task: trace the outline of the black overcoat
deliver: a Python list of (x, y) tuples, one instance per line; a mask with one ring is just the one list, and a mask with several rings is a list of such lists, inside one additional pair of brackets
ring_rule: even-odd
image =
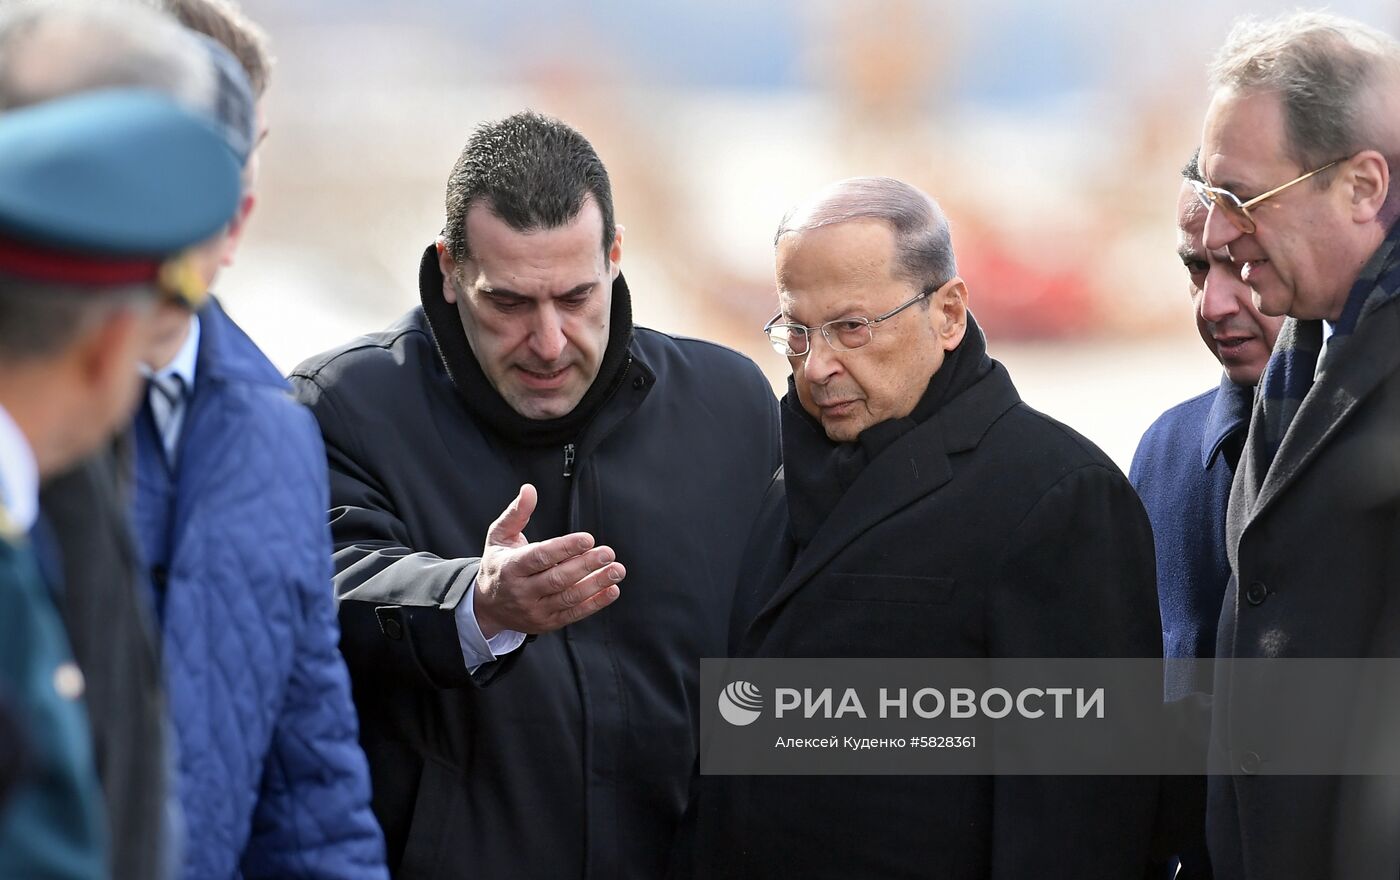
[[(1156, 657), (1161, 651), (1152, 536), (1143, 507), (1119, 469), (1085, 438), (1022, 404), (1003, 366), (997, 366), (871, 460), (800, 553), (791, 536), (784, 474), (767, 493), (745, 561), (746, 584), (734, 618), (737, 657)], [(1133, 777), (811, 776), (702, 777), (696, 850), (699, 877), (794, 878), (1056, 878), (1120, 880), (1144, 875), (1155, 813), (1156, 780)]]

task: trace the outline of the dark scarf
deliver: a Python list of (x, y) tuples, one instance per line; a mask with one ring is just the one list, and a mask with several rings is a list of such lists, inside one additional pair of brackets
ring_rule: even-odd
[(598, 374), (578, 405), (570, 413), (558, 418), (541, 420), (528, 418), (515, 411), (493, 387), (482, 370), (468, 342), (456, 307), (445, 300), (442, 294), (443, 280), (435, 246), (430, 245), (422, 257), (419, 276), (420, 299), (435, 343), (446, 370), (464, 405), (498, 434), (509, 441), (532, 447), (559, 445), (573, 441), (623, 382), (629, 364), (628, 349), (633, 329), (630, 293), (621, 273), (613, 283), (609, 338)]
[[(1284, 323), (1260, 383), (1259, 402), (1260, 415), (1255, 430), (1260, 431), (1261, 448), (1265, 455), (1260, 473), (1266, 472), (1304, 398), (1313, 384), (1322, 347), (1322, 321), (1300, 321), (1290, 318)], [(1380, 306), (1400, 295), (1400, 223), (1396, 223), (1364, 267), (1349, 293), (1344, 309), (1327, 344), (1322, 370), (1342, 355), (1359, 324)]]
[(936, 414), (943, 407), (991, 372), (994, 362), (987, 356), (984, 336), (969, 311), (964, 339), (958, 348), (948, 353), (939, 369), (930, 378), (926, 390), (908, 416), (878, 423), (864, 430), (853, 443), (837, 443), (828, 439), (819, 421), (802, 408), (792, 378), (781, 408), (783, 458), (786, 492), (792, 534), (801, 547), (805, 547), (870, 461), (904, 435)]

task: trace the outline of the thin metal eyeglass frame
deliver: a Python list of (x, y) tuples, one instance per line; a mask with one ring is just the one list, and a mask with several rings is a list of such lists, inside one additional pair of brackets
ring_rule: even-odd
[[(918, 294), (890, 311), (873, 319), (861, 316), (837, 319), (823, 323), (816, 328), (790, 322), (777, 322), (781, 314), (775, 315), (762, 329), (769, 340), (770, 344), (777, 353), (785, 357), (805, 357), (811, 350), (811, 335), (813, 331), (819, 331), (833, 349), (839, 351), (850, 351), (857, 350), (873, 342), (875, 326), (893, 317), (920, 301), (931, 296), (953, 280), (927, 287)], [(827, 329), (831, 325), (851, 322), (862, 322), (870, 334), (866, 342), (852, 348), (839, 346)], [(801, 330), (808, 343), (802, 352), (791, 352), (790, 346), (781, 344), (773, 338), (770, 331), (778, 327), (785, 327), (794, 330)]]
[[(1253, 234), (1258, 227), (1248, 210), (1294, 185), (1335, 166), (1344, 159), (1339, 158), (1304, 174), (1247, 201), (1241, 201), (1238, 196), (1226, 189), (1210, 186), (1201, 181), (1195, 180), (1188, 181), (1202, 205), (1208, 210), (1214, 207), (1220, 207), (1232, 224), (1244, 234)], [(1228, 198), (1230, 204), (1222, 203), (1222, 198)]]

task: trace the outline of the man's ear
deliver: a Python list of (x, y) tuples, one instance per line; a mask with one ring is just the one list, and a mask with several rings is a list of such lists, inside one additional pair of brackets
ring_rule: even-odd
[(106, 316), (81, 337), (76, 346), (74, 363), (83, 385), (92, 392), (105, 395), (128, 384), (129, 374), (135, 374), (142, 344), (146, 337), (146, 316), (133, 309), (120, 309)]
[(620, 271), (620, 263), (622, 256), (622, 246), (624, 234), (624, 227), (620, 225), (616, 225), (614, 238), (608, 254), (609, 264), (609, 273), (611, 277), (615, 279), (618, 275)]
[(255, 194), (248, 192), (241, 198), (237, 211), (229, 224), (221, 246), (220, 265), (225, 266), (231, 266), (245, 230), (248, 219), (256, 205), (257, 200)]
[(443, 286), (442, 290), (444, 299), (448, 304), (455, 304), (457, 300), (457, 287), (453, 279), (453, 275), (456, 270), (456, 264), (448, 251), (445, 237), (440, 235), (435, 242), (435, 246), (440, 270), (443, 277)]
[(934, 294), (930, 310), (937, 310), (941, 318), (937, 331), (941, 344), (945, 351), (952, 351), (960, 345), (965, 335), (967, 324), (967, 310), (968, 292), (964, 282), (960, 277), (956, 276)]
[(1353, 221), (1359, 223), (1370, 223), (1380, 213), (1388, 195), (1389, 179), (1388, 162), (1378, 151), (1366, 150), (1357, 154), (1344, 165), (1342, 173), (1344, 181), (1348, 184), (1351, 196), (1351, 212)]

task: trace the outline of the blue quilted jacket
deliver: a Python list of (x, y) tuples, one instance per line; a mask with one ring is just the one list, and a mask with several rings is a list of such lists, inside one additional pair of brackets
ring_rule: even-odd
[(331, 575), (326, 459), (316, 423), (289, 395), (284, 378), (213, 300), (200, 312), (201, 332), (193, 394), (186, 410), (174, 474), (166, 463), (147, 408), (136, 424), (137, 468), (136, 525), (151, 571), (161, 622), (164, 665), (178, 752), (178, 792), (185, 819), (184, 878), (202, 880), (248, 877), (307, 878), (385, 878), (382, 836), (370, 809), (367, 764), (357, 741), (357, 721), (340, 653)]

